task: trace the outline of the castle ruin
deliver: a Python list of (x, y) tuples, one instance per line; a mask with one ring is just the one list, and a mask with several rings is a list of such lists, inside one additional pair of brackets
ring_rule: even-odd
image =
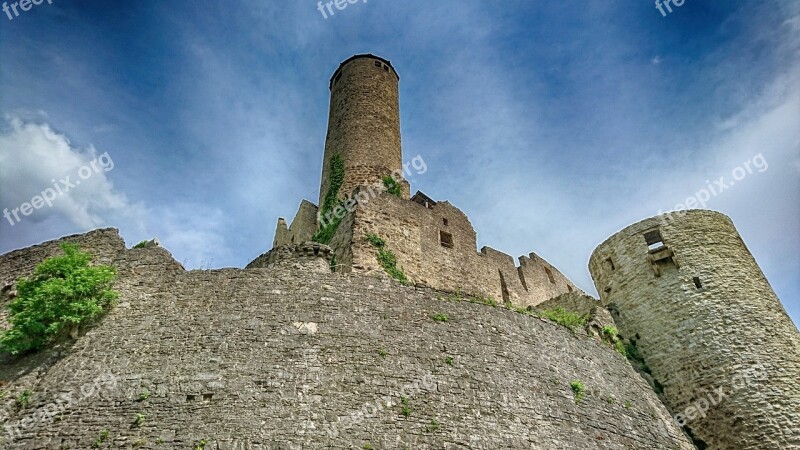
[[(342, 220), (331, 240), (325, 243), (333, 248), (337, 272), (373, 274), (384, 273), (376, 257), (378, 250), (365, 239), (369, 234), (385, 239), (386, 246), (396, 257), (398, 264), (412, 283), (448, 291), (488, 297), (521, 307), (534, 306), (562, 294), (581, 291), (560, 271), (535, 253), (520, 257), (518, 267), (512, 257), (489, 247), (483, 247), (478, 253), (476, 233), (466, 214), (446, 201), (435, 201), (420, 191), (411, 197), (409, 183), (402, 177), (409, 169), (403, 166), (399, 113), (399, 76), (389, 60), (370, 54), (360, 54), (345, 60), (332, 75), (330, 82), (331, 99), (318, 206), (303, 200), (294, 219), (288, 229), (284, 218), (278, 220), (272, 251), (313, 239), (322, 222)], [(332, 196), (341, 204), (338, 210), (321, 211), (331, 188), (332, 162), (335, 155), (342, 160), (341, 181)], [(397, 195), (390, 194), (382, 181), (390, 176), (399, 187)], [(263, 255), (247, 267), (263, 267), (258, 261), (269, 261), (271, 257)]]
[[(291, 225), (279, 218), (272, 248), (243, 269), (187, 270), (154, 240), (141, 248), (128, 248), (115, 229), (95, 230), (0, 255), (0, 330), (8, 328), (8, 303), (17, 296), (16, 283), (68, 241), (93, 255), (93, 263), (111, 265), (117, 273), (118, 304), (84, 332), (38, 353), (18, 358), (0, 354), (0, 449), (148, 448), (225, 450), (326, 448), (501, 449), (800, 449), (800, 335), (728, 217), (716, 212), (696, 210), (651, 218), (625, 228), (597, 247), (588, 264), (601, 301), (588, 297), (558, 270), (534, 253), (520, 257), (518, 267), (510, 256), (485, 246), (477, 252), (476, 233), (466, 215), (453, 205), (410, 190), (402, 160), (397, 72), (388, 60), (365, 53), (343, 61), (330, 80), (331, 101), (318, 204), (303, 200)], [(568, 329), (538, 312), (559, 308), (586, 319), (582, 327)]]

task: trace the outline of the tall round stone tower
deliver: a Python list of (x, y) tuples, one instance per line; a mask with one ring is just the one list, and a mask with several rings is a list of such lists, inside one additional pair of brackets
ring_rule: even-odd
[(653, 376), (657, 390), (661, 390), (676, 421), (684, 427), (699, 448), (728, 449), (767, 449), (800, 448), (800, 335), (729, 218), (721, 213), (703, 210), (692, 210), (650, 218), (627, 227), (601, 244), (592, 254), (589, 268), (602, 301), (613, 313), (621, 335), (630, 341), (644, 361), (644, 370)]
[[(334, 155), (340, 155), (344, 163), (344, 181), (339, 191), (339, 197), (347, 195), (357, 186), (376, 183), (386, 176), (402, 173), (402, 159), (399, 112), (399, 76), (389, 61), (371, 54), (358, 54), (342, 62), (330, 80), (331, 100), (322, 174), (319, 205), (322, 206), (331, 181), (331, 160)], [(404, 193), (408, 197), (408, 184), (401, 181)]]

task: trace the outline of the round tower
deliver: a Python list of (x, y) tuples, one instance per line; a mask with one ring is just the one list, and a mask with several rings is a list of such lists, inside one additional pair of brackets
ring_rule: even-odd
[[(397, 178), (402, 176), (402, 159), (399, 112), (399, 76), (389, 61), (371, 54), (360, 54), (345, 60), (334, 73), (330, 81), (331, 98), (320, 191), (320, 209), (330, 186), (331, 158), (338, 154), (344, 162), (344, 180), (339, 191), (339, 199), (350, 194), (355, 187), (380, 182), (383, 177), (395, 174)], [(409, 185), (401, 180), (400, 184), (407, 199)]]
[(727, 449), (762, 449), (795, 448), (800, 445), (800, 335), (729, 218), (721, 213), (703, 210), (691, 210), (651, 218), (627, 227), (601, 244), (590, 257), (589, 269), (602, 301), (613, 313), (621, 335), (630, 341), (629, 350), (643, 359), (643, 370), (651, 374), (674, 416), (700, 448)]

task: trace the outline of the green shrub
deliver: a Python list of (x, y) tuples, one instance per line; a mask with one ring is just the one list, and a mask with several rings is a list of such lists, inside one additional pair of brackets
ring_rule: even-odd
[(615, 341), (618, 336), (618, 331), (616, 327), (612, 326), (605, 326), (602, 328), (602, 332), (604, 336), (613, 341)]
[(397, 262), (396, 257), (393, 252), (382, 248), (378, 253), (377, 258), (379, 263), (388, 275), (404, 284), (408, 284), (408, 280), (403, 270), (397, 267)]
[(329, 187), (324, 198), (320, 213), (320, 217), (325, 221), (330, 220), (327, 224), (318, 229), (312, 238), (312, 241), (324, 244), (329, 244), (336, 232), (343, 218), (329, 217), (329, 215), (340, 203), (338, 199), (339, 192), (343, 184), (345, 174), (344, 161), (340, 155), (334, 155), (331, 160), (330, 165), (330, 178)]
[(466, 299), (471, 303), (477, 303), (486, 305), (494, 307), (498, 306), (497, 301), (490, 296), (480, 295), (473, 296)]
[(387, 189), (388, 193), (397, 197), (402, 197), (402, 190), (400, 185), (393, 177), (389, 176), (384, 176), (382, 179), (384, 185)]
[(109, 436), (109, 431), (107, 430), (102, 430), (99, 436), (95, 441), (92, 446), (94, 448), (99, 448), (103, 442), (107, 441), (107, 440)]
[(402, 409), (401, 412), (404, 417), (409, 417), (412, 411), (410, 405), (409, 398), (404, 396), (401, 396)]
[(143, 390), (139, 395), (137, 399), (138, 402), (142, 402), (146, 400), (150, 397), (151, 393), (147, 390)]
[(426, 428), (427, 431), (431, 433), (436, 431), (439, 427), (439, 422), (434, 419), (432, 419), (428, 426)]
[(555, 309), (542, 311), (542, 313), (546, 318), (555, 322), (560, 325), (568, 328), (573, 331), (578, 328), (586, 324), (588, 320), (588, 315), (581, 316), (577, 314), (568, 312), (563, 308), (559, 307)]
[(343, 218), (333, 217), (331, 221), (326, 225), (319, 228), (312, 237), (312, 241), (327, 245), (331, 242)]
[(114, 269), (108, 266), (89, 266), (91, 255), (80, 251), (76, 245), (61, 244), (64, 255), (49, 258), (37, 266), (31, 277), (20, 279), (17, 285), (18, 297), (9, 304), (11, 328), (0, 335), (0, 350), (7, 351), (14, 355), (40, 350), (51, 341), (71, 329), (76, 329), (101, 315), (118, 297), (118, 293), (110, 289), (116, 276)]
[(385, 248), (386, 243), (385, 240), (375, 234), (367, 233), (365, 236), (366, 241), (370, 243), (374, 247), (378, 249), (377, 259), (379, 263), (388, 275), (404, 284), (408, 284), (409, 282), (403, 270), (397, 266), (397, 262), (395, 254), (389, 250)]
[(618, 340), (614, 342), (614, 347), (617, 352), (619, 352), (622, 356), (626, 357), (628, 356), (627, 349), (627, 348), (622, 340)]
[(18, 407), (22, 408), (26, 407), (29, 403), (32, 392), (30, 390), (26, 389), (27, 390), (24, 390), (16, 397), (15, 402)]
[(375, 234), (367, 233), (365, 237), (368, 243), (377, 248), (384, 248), (386, 243), (385, 240)]
[(449, 317), (445, 314), (439, 313), (437, 313), (432, 316), (432, 319), (436, 322), (447, 322), (449, 321)]
[(133, 248), (138, 249), (147, 247), (146, 246), (148, 241), (146, 240), (144, 240), (135, 245)]
[(339, 191), (343, 185), (345, 174), (345, 167), (343, 158), (337, 154), (332, 157), (330, 164), (330, 175), (329, 188), (323, 201), (323, 213), (326, 213), (334, 208), (338, 203), (338, 199)]
[(573, 380), (570, 385), (573, 392), (575, 398), (575, 402), (578, 403), (584, 398), (585, 394), (585, 386), (583, 382), (579, 380)]

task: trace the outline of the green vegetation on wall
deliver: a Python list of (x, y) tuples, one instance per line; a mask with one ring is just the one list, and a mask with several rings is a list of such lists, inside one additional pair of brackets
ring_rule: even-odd
[(114, 269), (108, 266), (88, 266), (92, 255), (80, 251), (77, 245), (64, 243), (60, 246), (65, 255), (48, 258), (36, 267), (32, 277), (20, 279), (17, 284), (18, 296), (9, 304), (11, 328), (0, 335), (0, 350), (9, 352), (14, 355), (40, 350), (57, 337), (68, 332), (75, 331), (81, 326), (98, 317), (109, 307), (119, 295), (110, 288), (116, 276)]
[(559, 308), (541, 311), (546, 318), (555, 322), (558, 324), (567, 328), (574, 332), (578, 328), (586, 324), (588, 320), (588, 315), (583, 315), (583, 316), (566, 311), (564, 308), (558, 307)]
[(379, 263), (389, 276), (399, 281), (404, 284), (408, 284), (408, 280), (403, 270), (397, 266), (397, 260), (395, 254), (389, 250), (385, 248), (385, 240), (374, 234), (367, 234), (366, 239), (371, 245), (378, 249), (377, 259)]
[(400, 185), (393, 177), (389, 176), (384, 176), (382, 179), (384, 185), (387, 189), (387, 192), (397, 197), (402, 197), (402, 190)]
[(313, 241), (324, 244), (329, 244), (332, 239), (343, 218), (338, 218), (331, 214), (334, 209), (339, 206), (338, 197), (339, 193), (344, 181), (345, 172), (344, 161), (340, 155), (334, 155), (331, 160), (330, 165), (330, 180), (328, 190), (324, 198), (320, 217), (327, 222), (319, 228), (312, 238)]
[(603, 339), (607, 341), (612, 347), (622, 355), (626, 358), (628, 356), (626, 347), (622, 339), (619, 337), (617, 328), (613, 326), (605, 326), (602, 330)]
[(575, 398), (575, 403), (580, 403), (583, 399), (585, 395), (585, 386), (583, 382), (579, 380), (574, 380), (569, 384), (572, 390)]

